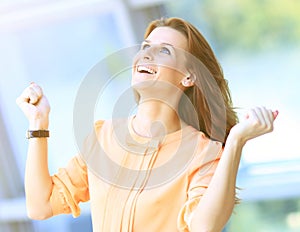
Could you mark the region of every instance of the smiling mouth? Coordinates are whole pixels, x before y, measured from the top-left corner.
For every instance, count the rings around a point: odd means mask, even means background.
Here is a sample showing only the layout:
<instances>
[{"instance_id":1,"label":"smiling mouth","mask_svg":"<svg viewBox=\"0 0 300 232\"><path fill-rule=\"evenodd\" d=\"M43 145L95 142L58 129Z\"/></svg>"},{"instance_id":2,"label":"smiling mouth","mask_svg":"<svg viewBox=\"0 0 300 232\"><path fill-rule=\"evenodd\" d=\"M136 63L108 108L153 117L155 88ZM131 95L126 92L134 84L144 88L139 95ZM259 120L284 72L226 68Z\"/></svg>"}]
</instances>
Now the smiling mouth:
<instances>
[{"instance_id":1,"label":"smiling mouth","mask_svg":"<svg viewBox=\"0 0 300 232\"><path fill-rule=\"evenodd\" d=\"M153 68L148 66L140 65L138 66L137 67L137 72L142 73L151 74L153 75L157 73L157 71Z\"/></svg>"}]
</instances>

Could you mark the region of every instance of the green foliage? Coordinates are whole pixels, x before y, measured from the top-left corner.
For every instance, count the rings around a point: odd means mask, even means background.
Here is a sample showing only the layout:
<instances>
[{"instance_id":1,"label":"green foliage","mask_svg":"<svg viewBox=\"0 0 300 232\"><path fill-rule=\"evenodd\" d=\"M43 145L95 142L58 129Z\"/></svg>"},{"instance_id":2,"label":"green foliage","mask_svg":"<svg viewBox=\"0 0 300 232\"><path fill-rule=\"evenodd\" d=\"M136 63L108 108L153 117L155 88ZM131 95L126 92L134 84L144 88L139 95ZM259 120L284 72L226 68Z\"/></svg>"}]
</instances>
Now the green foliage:
<instances>
[{"instance_id":1,"label":"green foliage","mask_svg":"<svg viewBox=\"0 0 300 232\"><path fill-rule=\"evenodd\" d=\"M300 227L299 228L300 224L295 221L299 221L300 204L300 199L288 199L286 200L273 200L267 201L249 202L245 202L238 206L235 211L236 213L232 216L229 224L227 230L229 232L241 231L246 232L250 231L261 232L290 232L299 231ZM295 214L299 215L297 218L294 218L294 222L289 221L291 215Z\"/></svg>"},{"instance_id":2,"label":"green foliage","mask_svg":"<svg viewBox=\"0 0 300 232\"><path fill-rule=\"evenodd\" d=\"M219 0L203 0L201 1L194 0L190 1L172 1L169 5L170 13L185 18L200 28L204 28L207 32L216 49L223 52L234 49L241 50L245 52L254 52L266 50L286 48L293 48L300 45L300 0L294 0L229 0L225 1Z\"/></svg>"}]
</instances>

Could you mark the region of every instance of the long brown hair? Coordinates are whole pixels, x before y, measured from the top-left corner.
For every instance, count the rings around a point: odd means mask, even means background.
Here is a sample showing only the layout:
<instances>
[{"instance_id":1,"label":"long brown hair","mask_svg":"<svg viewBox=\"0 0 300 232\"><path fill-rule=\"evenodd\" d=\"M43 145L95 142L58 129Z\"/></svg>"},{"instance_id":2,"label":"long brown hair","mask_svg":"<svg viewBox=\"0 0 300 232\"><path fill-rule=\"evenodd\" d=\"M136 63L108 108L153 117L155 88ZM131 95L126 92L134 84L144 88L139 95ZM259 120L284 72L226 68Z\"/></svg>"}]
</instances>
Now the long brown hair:
<instances>
[{"instance_id":1,"label":"long brown hair","mask_svg":"<svg viewBox=\"0 0 300 232\"><path fill-rule=\"evenodd\" d=\"M144 38L147 38L148 36L155 28L164 26L172 28L182 33L187 38L188 52L193 55L203 65L199 68L199 62L197 64L198 67L191 67L196 77L194 86L188 88L185 92L185 97L182 97L178 108L180 117L187 123L202 131L210 138L221 142L224 144L231 128L238 122L238 118L232 106L232 100L227 81L224 77L222 69L214 54L213 50L203 36L191 23L179 18L162 18L164 19L155 20L150 23L144 34ZM187 106L192 104L195 112L196 110L197 118L196 123L189 107Z\"/></svg>"}]
</instances>

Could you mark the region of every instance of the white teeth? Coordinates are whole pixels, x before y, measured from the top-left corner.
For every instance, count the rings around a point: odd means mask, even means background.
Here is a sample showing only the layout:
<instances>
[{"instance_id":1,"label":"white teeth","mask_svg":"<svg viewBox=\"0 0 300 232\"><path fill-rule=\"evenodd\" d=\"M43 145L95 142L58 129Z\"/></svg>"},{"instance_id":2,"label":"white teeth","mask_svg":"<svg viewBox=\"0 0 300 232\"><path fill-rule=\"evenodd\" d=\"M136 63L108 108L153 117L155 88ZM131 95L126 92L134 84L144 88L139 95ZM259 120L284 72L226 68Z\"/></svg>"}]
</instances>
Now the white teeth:
<instances>
[{"instance_id":1,"label":"white teeth","mask_svg":"<svg viewBox=\"0 0 300 232\"><path fill-rule=\"evenodd\" d=\"M140 66L137 67L137 71L140 72L144 71L149 73L152 74L156 74L156 71L153 69L149 67L140 65Z\"/></svg>"}]
</instances>

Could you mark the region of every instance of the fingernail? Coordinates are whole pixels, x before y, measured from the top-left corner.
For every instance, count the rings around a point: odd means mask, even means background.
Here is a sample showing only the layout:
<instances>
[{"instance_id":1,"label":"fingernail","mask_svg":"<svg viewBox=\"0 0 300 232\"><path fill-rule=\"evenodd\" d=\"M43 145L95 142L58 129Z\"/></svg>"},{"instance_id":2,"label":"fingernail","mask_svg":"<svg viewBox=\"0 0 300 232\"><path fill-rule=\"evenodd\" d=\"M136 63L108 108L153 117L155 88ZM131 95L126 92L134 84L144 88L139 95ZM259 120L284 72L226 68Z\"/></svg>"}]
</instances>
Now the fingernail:
<instances>
[{"instance_id":1,"label":"fingernail","mask_svg":"<svg viewBox=\"0 0 300 232\"><path fill-rule=\"evenodd\" d=\"M278 109L277 111L276 109L273 113L274 120L275 119L276 119L279 113Z\"/></svg>"}]
</instances>

